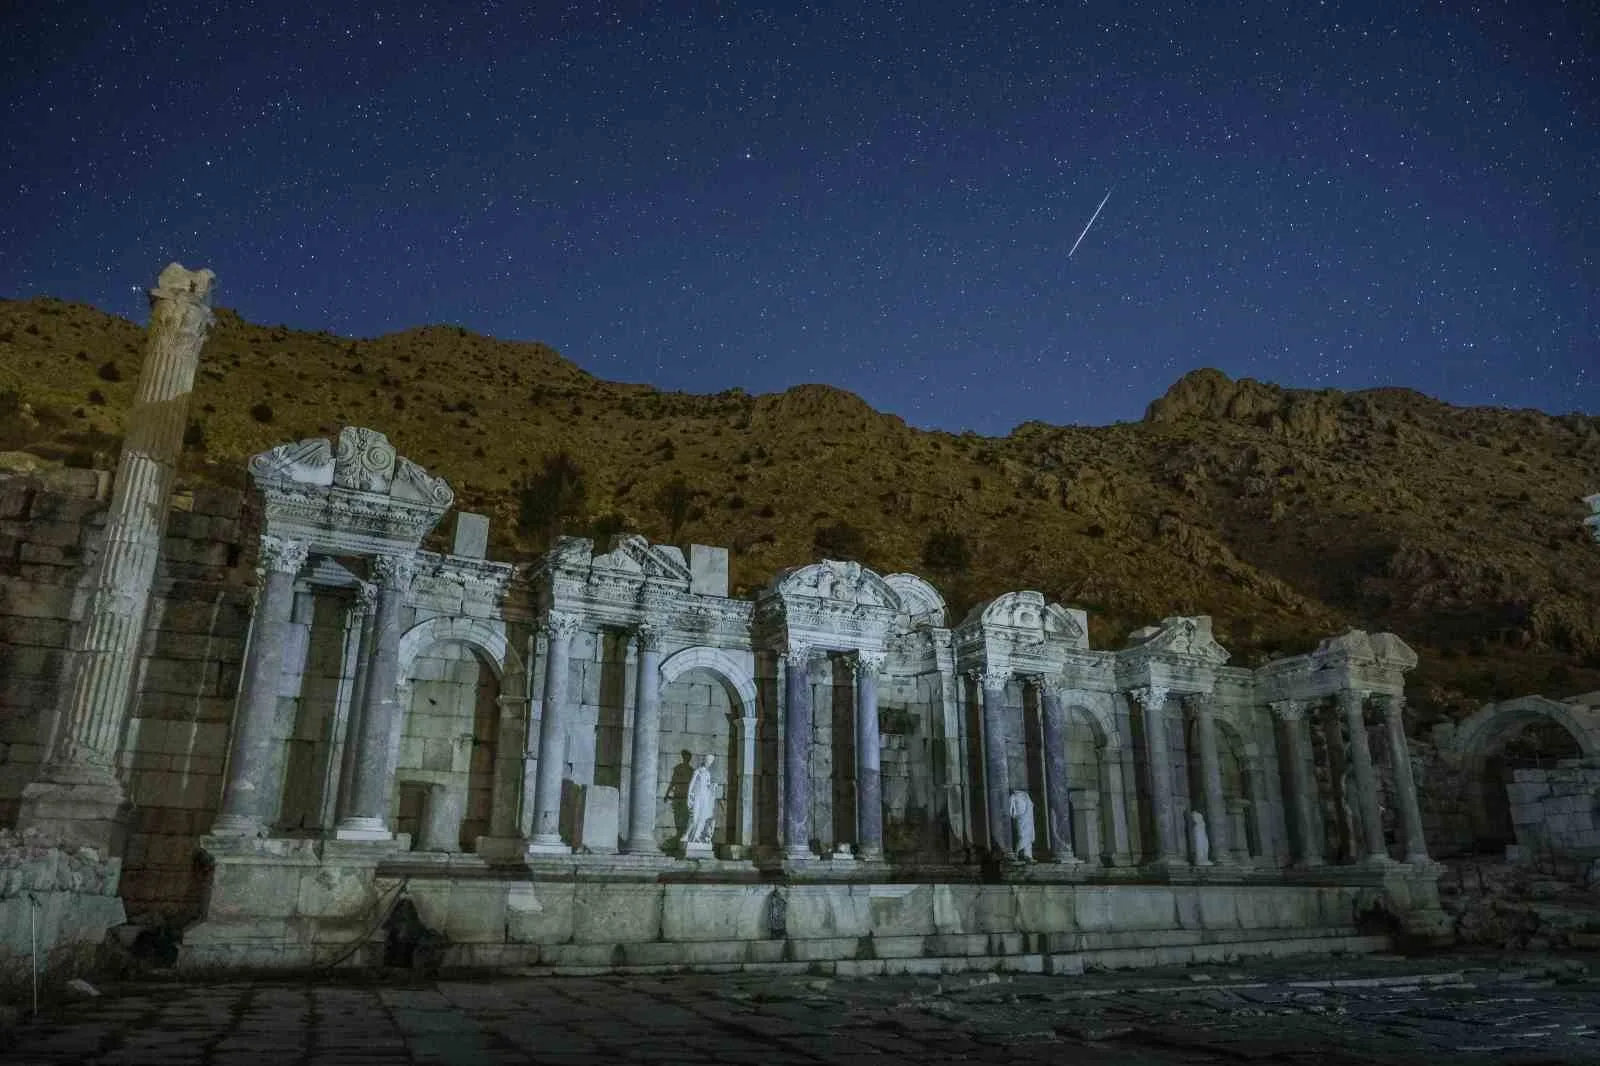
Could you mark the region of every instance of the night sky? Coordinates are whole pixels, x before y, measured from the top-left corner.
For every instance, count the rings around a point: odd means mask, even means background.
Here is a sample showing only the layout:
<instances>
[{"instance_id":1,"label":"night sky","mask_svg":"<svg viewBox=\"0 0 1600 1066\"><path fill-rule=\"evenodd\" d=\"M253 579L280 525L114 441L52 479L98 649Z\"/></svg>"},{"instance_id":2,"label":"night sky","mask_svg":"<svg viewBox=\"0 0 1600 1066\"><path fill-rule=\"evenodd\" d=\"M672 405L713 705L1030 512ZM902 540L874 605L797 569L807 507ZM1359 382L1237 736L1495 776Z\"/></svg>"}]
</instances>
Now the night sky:
<instances>
[{"instance_id":1,"label":"night sky","mask_svg":"<svg viewBox=\"0 0 1600 1066\"><path fill-rule=\"evenodd\" d=\"M808 380L843 386L916 425L1002 434L1023 420L1099 424L1135 418L1182 373L1202 365L1299 387L1409 386L1454 402L1600 412L1600 3L1339 3L1181 4L743 4L359 4L136 4L37 1L0 13L0 296L56 295L143 320L143 291L169 259L219 273L218 302L257 322L367 337L425 323L456 323L496 337L546 341L593 374L673 389L774 391ZM1108 190L1111 198L1073 256L1068 253Z\"/></svg>"}]
</instances>

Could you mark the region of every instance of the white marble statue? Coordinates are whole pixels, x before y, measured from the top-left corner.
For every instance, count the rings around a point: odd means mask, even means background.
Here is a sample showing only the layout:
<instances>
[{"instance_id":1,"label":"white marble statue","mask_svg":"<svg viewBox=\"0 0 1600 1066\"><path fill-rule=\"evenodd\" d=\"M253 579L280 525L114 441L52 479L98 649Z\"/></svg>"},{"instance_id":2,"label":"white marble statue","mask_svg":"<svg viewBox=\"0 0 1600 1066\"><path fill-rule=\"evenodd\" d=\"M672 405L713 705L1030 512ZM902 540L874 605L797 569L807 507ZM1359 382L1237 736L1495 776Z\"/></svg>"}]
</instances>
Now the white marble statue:
<instances>
[{"instance_id":1,"label":"white marble statue","mask_svg":"<svg viewBox=\"0 0 1600 1066\"><path fill-rule=\"evenodd\" d=\"M1008 805L1008 813L1011 819L1016 845L1016 857L1022 861L1033 861L1033 849L1036 834L1035 827L1034 806L1030 796L1023 790L1015 790L1010 793Z\"/></svg>"},{"instance_id":2,"label":"white marble statue","mask_svg":"<svg viewBox=\"0 0 1600 1066\"><path fill-rule=\"evenodd\" d=\"M706 754L692 776L687 789L687 803L690 813L688 834L685 839L688 843L709 844L711 840L715 812L716 792L710 769L714 761L713 754Z\"/></svg>"},{"instance_id":3,"label":"white marble statue","mask_svg":"<svg viewBox=\"0 0 1600 1066\"><path fill-rule=\"evenodd\" d=\"M1191 828L1191 838L1194 866L1207 866L1212 865L1208 832L1203 814L1197 810L1192 810L1190 814Z\"/></svg>"}]
</instances>

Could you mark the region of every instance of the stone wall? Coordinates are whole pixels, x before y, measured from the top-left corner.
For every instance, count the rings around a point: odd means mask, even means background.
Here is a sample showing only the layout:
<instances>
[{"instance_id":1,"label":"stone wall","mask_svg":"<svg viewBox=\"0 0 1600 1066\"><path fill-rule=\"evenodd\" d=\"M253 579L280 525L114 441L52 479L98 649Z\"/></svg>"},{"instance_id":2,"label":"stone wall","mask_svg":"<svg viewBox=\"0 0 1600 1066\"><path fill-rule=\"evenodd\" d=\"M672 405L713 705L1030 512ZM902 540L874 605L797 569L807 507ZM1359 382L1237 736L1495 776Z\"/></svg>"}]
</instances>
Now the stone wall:
<instances>
[{"instance_id":1,"label":"stone wall","mask_svg":"<svg viewBox=\"0 0 1600 1066\"><path fill-rule=\"evenodd\" d=\"M143 640L143 664L120 757L132 804L120 887L130 914L157 912L191 915L198 912L200 881L195 863L196 842L214 817L249 619L253 576L239 544L254 542L253 530L242 530L242 494L216 487L175 494ZM37 773L48 743L54 708L70 693L72 628L83 619L86 595L81 589L102 546L110 475L104 471L61 469L33 475L0 473L0 822L15 824L22 789Z\"/></svg>"},{"instance_id":2,"label":"stone wall","mask_svg":"<svg viewBox=\"0 0 1600 1066\"><path fill-rule=\"evenodd\" d=\"M50 954L73 945L97 946L107 929L124 923L124 902L117 896L120 861L100 856L90 849L67 851L33 831L19 834L0 828L0 980L19 976L29 965L37 942L41 970L47 968Z\"/></svg>"},{"instance_id":3,"label":"stone wall","mask_svg":"<svg viewBox=\"0 0 1600 1066\"><path fill-rule=\"evenodd\" d=\"M1507 857L1532 861L1548 855L1565 858L1587 859L1600 858L1600 760L1562 760L1553 767L1519 768L1513 771L1513 781L1508 788L1517 853Z\"/></svg>"}]
</instances>

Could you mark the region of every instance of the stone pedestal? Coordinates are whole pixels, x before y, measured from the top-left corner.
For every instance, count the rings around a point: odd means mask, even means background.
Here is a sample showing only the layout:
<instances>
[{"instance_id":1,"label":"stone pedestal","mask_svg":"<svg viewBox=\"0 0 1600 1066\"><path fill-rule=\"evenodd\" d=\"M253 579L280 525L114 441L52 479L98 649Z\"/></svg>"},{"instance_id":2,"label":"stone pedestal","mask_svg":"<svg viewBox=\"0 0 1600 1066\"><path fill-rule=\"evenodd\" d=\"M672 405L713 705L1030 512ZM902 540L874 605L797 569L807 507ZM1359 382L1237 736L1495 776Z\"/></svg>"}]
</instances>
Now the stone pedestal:
<instances>
[{"instance_id":1,"label":"stone pedestal","mask_svg":"<svg viewBox=\"0 0 1600 1066\"><path fill-rule=\"evenodd\" d=\"M620 832L620 790L610 786L589 785L583 791L582 847L585 851L595 854L617 854Z\"/></svg>"},{"instance_id":2,"label":"stone pedestal","mask_svg":"<svg viewBox=\"0 0 1600 1066\"><path fill-rule=\"evenodd\" d=\"M199 355L213 318L210 303L214 275L208 270L190 272L174 262L165 269L150 294L151 314L145 357L132 406L126 418L126 433L107 515L104 547L96 563L87 618L74 643L71 693L60 714L40 777L23 789L19 824L46 833L68 847L89 846L105 854L121 853L127 800L117 773L117 762L139 663L141 642Z\"/></svg>"},{"instance_id":3,"label":"stone pedestal","mask_svg":"<svg viewBox=\"0 0 1600 1066\"><path fill-rule=\"evenodd\" d=\"M453 853L461 851L460 834L467 798L464 790L441 784L433 784L428 787L419 844L420 850L430 852Z\"/></svg>"}]
</instances>

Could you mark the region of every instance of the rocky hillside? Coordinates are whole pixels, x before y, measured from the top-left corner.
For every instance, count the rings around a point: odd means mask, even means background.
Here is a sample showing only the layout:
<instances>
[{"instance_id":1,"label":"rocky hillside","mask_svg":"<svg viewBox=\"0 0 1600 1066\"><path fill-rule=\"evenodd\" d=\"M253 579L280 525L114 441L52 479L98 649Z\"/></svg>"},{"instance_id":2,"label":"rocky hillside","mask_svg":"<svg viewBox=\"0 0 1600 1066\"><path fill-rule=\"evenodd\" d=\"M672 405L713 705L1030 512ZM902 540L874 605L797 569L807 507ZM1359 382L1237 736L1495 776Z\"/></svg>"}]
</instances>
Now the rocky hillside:
<instances>
[{"instance_id":1,"label":"rocky hillside","mask_svg":"<svg viewBox=\"0 0 1600 1066\"><path fill-rule=\"evenodd\" d=\"M1349 625L1396 630L1424 657L1413 698L1429 715L1456 714L1476 700L1537 691L1556 696L1600 687L1600 550L1581 529L1581 496L1600 490L1600 418L1450 406L1406 390L1296 392L1203 369L1178 381L1140 423L1087 428L1027 423L1003 439L920 431L840 390L813 384L775 395L669 393L595 379L542 345L496 341L453 327L426 327L369 340L254 325L224 310L206 347L193 401L185 477L242 483L244 457L270 445L361 424L383 429L401 450L456 486L461 507L493 514L501 557L532 553L557 531L602 535L627 528L664 541L730 545L736 586L748 593L780 568L824 555L927 574L959 609L1002 590L1028 586L1092 611L1094 644L1116 647L1130 629L1171 613L1210 612L1238 664L1310 647L1318 637ZM137 325L84 306L43 299L0 302L0 450L11 466L37 461L108 465L139 368L143 336Z\"/></svg>"}]
</instances>

